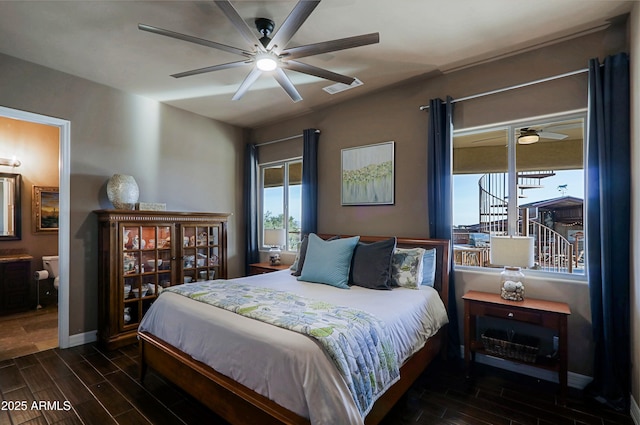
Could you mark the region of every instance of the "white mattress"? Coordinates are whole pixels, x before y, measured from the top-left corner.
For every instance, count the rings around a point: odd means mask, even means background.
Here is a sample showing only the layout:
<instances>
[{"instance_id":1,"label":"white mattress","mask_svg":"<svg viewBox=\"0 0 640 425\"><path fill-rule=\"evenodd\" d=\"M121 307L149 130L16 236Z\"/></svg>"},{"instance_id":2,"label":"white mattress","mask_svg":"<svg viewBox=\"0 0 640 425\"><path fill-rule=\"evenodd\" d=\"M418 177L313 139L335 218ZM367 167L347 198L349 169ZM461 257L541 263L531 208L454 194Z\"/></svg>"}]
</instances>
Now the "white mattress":
<instances>
[{"instance_id":1,"label":"white mattress","mask_svg":"<svg viewBox=\"0 0 640 425\"><path fill-rule=\"evenodd\" d=\"M364 424L346 384L331 360L315 340L304 335L255 320L174 293L166 292L161 294L144 317L139 329L151 333L223 374L267 397L299 415L310 419L312 424ZM297 281L287 270L236 279L240 282L289 291L306 297L363 310L372 314L385 323L390 333L400 365L415 352L448 321L443 303L434 288L424 287L420 290L397 288L390 291L371 290L355 286L348 290L335 288L327 285Z\"/></svg>"}]
</instances>

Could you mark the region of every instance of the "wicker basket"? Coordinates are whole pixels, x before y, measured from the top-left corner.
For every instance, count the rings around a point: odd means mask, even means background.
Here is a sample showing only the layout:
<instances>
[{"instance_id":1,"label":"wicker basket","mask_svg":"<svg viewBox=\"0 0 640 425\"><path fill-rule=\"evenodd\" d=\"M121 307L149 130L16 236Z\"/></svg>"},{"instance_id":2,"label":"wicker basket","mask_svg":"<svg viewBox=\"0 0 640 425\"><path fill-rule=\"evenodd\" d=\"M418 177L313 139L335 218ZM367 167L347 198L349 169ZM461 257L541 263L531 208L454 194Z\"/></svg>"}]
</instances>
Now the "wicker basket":
<instances>
[{"instance_id":1,"label":"wicker basket","mask_svg":"<svg viewBox=\"0 0 640 425\"><path fill-rule=\"evenodd\" d=\"M491 329L487 329L481 336L484 348L488 353L502 357L508 358L535 364L539 348L539 339L531 336L514 334L510 339L506 331Z\"/></svg>"}]
</instances>

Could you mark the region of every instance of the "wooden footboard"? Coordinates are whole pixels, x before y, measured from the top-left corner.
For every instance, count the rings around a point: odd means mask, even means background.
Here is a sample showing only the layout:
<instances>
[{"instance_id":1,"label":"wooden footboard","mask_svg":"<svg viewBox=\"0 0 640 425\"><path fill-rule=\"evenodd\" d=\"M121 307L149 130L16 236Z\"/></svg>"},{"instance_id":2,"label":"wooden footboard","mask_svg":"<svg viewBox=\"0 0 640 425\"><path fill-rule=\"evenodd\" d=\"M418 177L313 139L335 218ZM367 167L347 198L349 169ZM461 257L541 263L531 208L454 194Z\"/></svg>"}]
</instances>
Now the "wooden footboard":
<instances>
[{"instance_id":1,"label":"wooden footboard","mask_svg":"<svg viewBox=\"0 0 640 425\"><path fill-rule=\"evenodd\" d=\"M219 373L207 365L194 359L185 353L162 340L146 332L140 332L141 375L140 379L144 384L144 375L149 367L179 387L226 420L233 424L309 424L308 419L303 418L241 384Z\"/></svg>"},{"instance_id":2,"label":"wooden footboard","mask_svg":"<svg viewBox=\"0 0 640 425\"><path fill-rule=\"evenodd\" d=\"M149 367L153 369L229 422L236 425L255 424L309 424L309 420L294 413L239 383L219 373L207 365L192 358L180 350L147 332L140 332L141 380L144 384L144 375ZM434 337L430 338L425 346L411 357L400 369L400 379L379 398L365 419L365 425L378 424L436 356L440 353L447 327L441 329Z\"/></svg>"}]
</instances>

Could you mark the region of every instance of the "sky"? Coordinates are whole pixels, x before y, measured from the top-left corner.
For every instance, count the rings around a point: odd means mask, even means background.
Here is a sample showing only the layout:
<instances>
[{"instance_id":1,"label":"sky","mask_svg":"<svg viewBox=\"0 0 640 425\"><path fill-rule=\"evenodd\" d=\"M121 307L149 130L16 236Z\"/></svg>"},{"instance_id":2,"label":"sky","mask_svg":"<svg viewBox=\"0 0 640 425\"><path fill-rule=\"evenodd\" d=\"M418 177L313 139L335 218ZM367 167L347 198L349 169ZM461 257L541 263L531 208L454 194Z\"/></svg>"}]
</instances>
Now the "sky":
<instances>
[{"instance_id":1,"label":"sky","mask_svg":"<svg viewBox=\"0 0 640 425\"><path fill-rule=\"evenodd\" d=\"M542 180L543 188L531 189L525 190L524 193L527 197L519 200L519 204L527 204L533 202L557 198L564 196L572 196L577 198L584 199L584 174L583 170L571 170L567 171L555 171L556 175ZM457 226L464 225L479 224L479 207L478 209L479 196L478 181L482 175L480 174L475 174L471 175L454 175L453 182L453 224ZM557 187L563 185L567 185L566 189L564 193Z\"/></svg>"},{"instance_id":2,"label":"sky","mask_svg":"<svg viewBox=\"0 0 640 425\"><path fill-rule=\"evenodd\" d=\"M276 216L283 213L283 206L282 195L283 187L277 188L266 188L264 191L264 196L263 200L264 204L264 211L271 211L275 217ZM293 185L289 187L289 215L294 217L294 218L299 224L301 220L301 185Z\"/></svg>"}]
</instances>

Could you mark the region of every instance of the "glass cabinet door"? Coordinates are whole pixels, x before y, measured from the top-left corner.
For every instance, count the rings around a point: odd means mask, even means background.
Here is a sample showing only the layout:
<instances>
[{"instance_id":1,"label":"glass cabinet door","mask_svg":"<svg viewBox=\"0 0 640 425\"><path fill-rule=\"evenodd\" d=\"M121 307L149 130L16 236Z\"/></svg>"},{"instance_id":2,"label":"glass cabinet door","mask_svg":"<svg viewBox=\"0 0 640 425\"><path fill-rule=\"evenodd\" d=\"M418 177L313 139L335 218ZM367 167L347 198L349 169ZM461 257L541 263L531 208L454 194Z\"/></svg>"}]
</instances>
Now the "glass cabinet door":
<instances>
[{"instance_id":1,"label":"glass cabinet door","mask_svg":"<svg viewBox=\"0 0 640 425\"><path fill-rule=\"evenodd\" d=\"M139 225L121 224L122 260L122 283L121 288L122 306L122 328L132 328L137 326L146 312L163 288L170 286L174 284L172 276L172 226L162 225Z\"/></svg>"},{"instance_id":2,"label":"glass cabinet door","mask_svg":"<svg viewBox=\"0 0 640 425\"><path fill-rule=\"evenodd\" d=\"M188 283L194 281L200 281L211 280L221 278L220 257L222 255L220 242L221 236L220 224L215 223L210 225L199 225L197 226L183 225L181 229L182 241L182 252L183 282Z\"/></svg>"}]
</instances>

